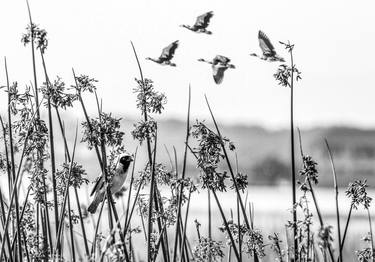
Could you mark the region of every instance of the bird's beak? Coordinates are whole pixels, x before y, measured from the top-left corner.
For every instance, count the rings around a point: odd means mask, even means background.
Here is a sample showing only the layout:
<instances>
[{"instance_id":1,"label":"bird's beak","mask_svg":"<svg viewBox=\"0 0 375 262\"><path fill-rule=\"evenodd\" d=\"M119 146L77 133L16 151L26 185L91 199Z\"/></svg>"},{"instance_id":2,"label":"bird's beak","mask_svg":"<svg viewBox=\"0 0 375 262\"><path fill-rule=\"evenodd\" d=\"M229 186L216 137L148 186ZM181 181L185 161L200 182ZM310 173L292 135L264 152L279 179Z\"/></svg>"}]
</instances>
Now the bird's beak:
<instances>
[{"instance_id":1,"label":"bird's beak","mask_svg":"<svg viewBox=\"0 0 375 262\"><path fill-rule=\"evenodd\" d=\"M134 157L132 156L130 156L130 160L131 162L134 161Z\"/></svg>"}]
</instances>

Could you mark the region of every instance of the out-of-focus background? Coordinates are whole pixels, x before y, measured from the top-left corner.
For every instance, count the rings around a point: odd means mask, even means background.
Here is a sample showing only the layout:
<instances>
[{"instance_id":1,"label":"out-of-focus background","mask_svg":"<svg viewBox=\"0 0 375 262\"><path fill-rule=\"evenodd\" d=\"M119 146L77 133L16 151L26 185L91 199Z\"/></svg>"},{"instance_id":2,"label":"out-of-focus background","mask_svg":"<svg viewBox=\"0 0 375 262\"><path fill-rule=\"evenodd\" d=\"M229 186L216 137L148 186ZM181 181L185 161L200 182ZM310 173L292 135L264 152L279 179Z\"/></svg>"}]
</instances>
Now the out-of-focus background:
<instances>
[{"instance_id":1,"label":"out-of-focus background","mask_svg":"<svg viewBox=\"0 0 375 262\"><path fill-rule=\"evenodd\" d=\"M325 187L333 187L333 180L331 166L324 139L328 140L333 153L340 186L345 187L354 179L367 179L369 185L375 185L375 130L350 127L316 127L301 131L302 142L304 153L311 156L318 163L319 179L319 185ZM290 179L290 133L288 129L272 130L257 126L234 124L220 124L224 136L230 138L234 143L237 149L237 154L240 171L248 175L249 184L274 186L288 184ZM159 161L169 166L170 161L167 150L173 156L173 147L175 147L179 157L183 157L184 141L184 135L186 131L186 122L182 120L161 120L158 125L158 139ZM129 153L133 153L138 144L129 134L138 119L127 119L122 121L122 126L125 133L125 144ZM78 158L85 164L96 158L95 151L89 152L85 145L78 147ZM188 156L188 169L191 175L197 178L199 174L194 157ZM98 166L89 164L86 168L90 177L94 179L97 175ZM302 167L297 133L295 137L297 141L296 152L297 161L296 166L299 171ZM147 157L145 150L140 149L138 156L139 162L144 163ZM74 138L74 129L70 128L67 132L68 137ZM66 123L72 127L76 124L75 120ZM235 163L235 155L233 154L232 158ZM207 119L207 125L211 120Z\"/></svg>"}]
</instances>

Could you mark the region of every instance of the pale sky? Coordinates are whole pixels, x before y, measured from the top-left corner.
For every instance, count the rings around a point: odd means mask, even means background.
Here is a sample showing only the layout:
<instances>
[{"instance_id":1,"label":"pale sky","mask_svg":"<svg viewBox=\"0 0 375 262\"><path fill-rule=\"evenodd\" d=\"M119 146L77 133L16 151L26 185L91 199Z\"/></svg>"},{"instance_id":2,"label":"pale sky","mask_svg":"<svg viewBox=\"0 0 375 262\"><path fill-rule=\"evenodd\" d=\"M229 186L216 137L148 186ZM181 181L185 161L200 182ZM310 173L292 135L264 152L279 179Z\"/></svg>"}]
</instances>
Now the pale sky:
<instances>
[{"instance_id":1,"label":"pale sky","mask_svg":"<svg viewBox=\"0 0 375 262\"><path fill-rule=\"evenodd\" d=\"M278 86L272 75L277 69L277 63L268 63L248 55L253 52L260 52L257 37L259 28L267 34L280 54L289 59L288 54L277 42L289 40L295 44L295 61L302 74L303 80L296 85L296 123L303 128L319 125L354 125L362 127L375 127L375 95L373 78L375 74L374 60L375 32L375 1L299 1L217 1L156 1L38 0L29 0L34 22L48 31L49 46L46 52L46 61L51 79L57 75L62 76L68 85L72 84L71 67L75 68L76 72L87 74L99 80L98 93L103 99L104 110L117 112L117 116L130 117L137 113L135 106L135 95L131 92L135 85L134 78L139 76L130 43L133 41L139 54L145 76L154 80L156 88L167 95L168 101L164 118L185 118L189 82L192 87L192 117L207 118L208 114L203 95L207 94L217 118L227 123L260 124L270 128L289 127L289 89ZM28 84L32 77L30 48L26 48L19 42L28 22L26 3L22 0L0 0L0 57L7 56L11 81L17 80L21 86ZM226 72L223 83L219 86L213 82L210 65L198 62L198 58L212 59L217 53L230 57L237 68ZM162 49L174 40L180 40L180 45L174 59L177 68L163 66L144 60L147 56L158 57ZM207 11L215 11L209 27L213 35L197 34L180 27L180 24L193 24L197 16ZM0 74L0 85L6 84L2 60ZM5 96L0 93L1 113L5 113ZM39 82L42 82L42 67L38 59ZM93 104L95 98L89 97L87 102Z\"/></svg>"}]
</instances>

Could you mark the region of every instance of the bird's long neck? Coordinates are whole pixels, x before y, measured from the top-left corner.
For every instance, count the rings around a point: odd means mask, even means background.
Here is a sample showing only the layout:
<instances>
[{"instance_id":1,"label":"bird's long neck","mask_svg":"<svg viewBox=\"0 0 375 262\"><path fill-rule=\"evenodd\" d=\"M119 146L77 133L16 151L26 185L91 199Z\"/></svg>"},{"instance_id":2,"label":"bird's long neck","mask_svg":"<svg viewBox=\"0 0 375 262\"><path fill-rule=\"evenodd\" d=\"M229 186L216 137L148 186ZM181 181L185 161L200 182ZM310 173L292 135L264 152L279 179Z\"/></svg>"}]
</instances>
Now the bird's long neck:
<instances>
[{"instance_id":1,"label":"bird's long neck","mask_svg":"<svg viewBox=\"0 0 375 262\"><path fill-rule=\"evenodd\" d=\"M152 61L156 63L157 63L161 62L157 59L153 59L155 58L148 57L147 59Z\"/></svg>"},{"instance_id":2,"label":"bird's long neck","mask_svg":"<svg viewBox=\"0 0 375 262\"><path fill-rule=\"evenodd\" d=\"M181 26L187 29L192 30L192 27L190 25L186 25L185 24L181 25Z\"/></svg>"},{"instance_id":3,"label":"bird's long neck","mask_svg":"<svg viewBox=\"0 0 375 262\"><path fill-rule=\"evenodd\" d=\"M204 59L201 59L197 61L204 62L211 64L214 64L210 61L208 61Z\"/></svg>"}]
</instances>

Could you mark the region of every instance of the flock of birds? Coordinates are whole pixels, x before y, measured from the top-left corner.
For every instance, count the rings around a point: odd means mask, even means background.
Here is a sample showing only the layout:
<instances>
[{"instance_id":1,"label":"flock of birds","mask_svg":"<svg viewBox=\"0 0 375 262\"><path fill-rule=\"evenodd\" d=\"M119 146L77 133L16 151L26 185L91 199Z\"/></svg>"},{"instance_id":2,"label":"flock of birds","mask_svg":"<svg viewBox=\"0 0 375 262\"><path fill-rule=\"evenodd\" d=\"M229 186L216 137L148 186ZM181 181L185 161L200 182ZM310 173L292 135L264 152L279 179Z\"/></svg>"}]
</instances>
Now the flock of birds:
<instances>
[{"instance_id":1,"label":"flock of birds","mask_svg":"<svg viewBox=\"0 0 375 262\"><path fill-rule=\"evenodd\" d=\"M263 54L259 55L254 53L250 54L251 55L270 62L285 62L284 58L281 57L277 54L275 49L271 42L265 33L260 30L258 34L259 45ZM212 69L213 73L213 77L216 84L221 84L224 76L224 72L229 68L233 69L236 67L232 64L230 64L230 60L228 57L221 55L216 55L212 60L198 59L198 61L207 63L211 64ZM146 59L162 65L176 66L176 64L171 61L174 56L175 52L179 45L179 40L173 42L169 45L163 49L161 54L157 59L148 57ZM180 25L182 27L197 33L204 33L210 35L213 33L206 28L209 26L210 20L214 15L212 11L203 14L197 17L195 24L193 26L187 25Z\"/></svg>"}]
</instances>

